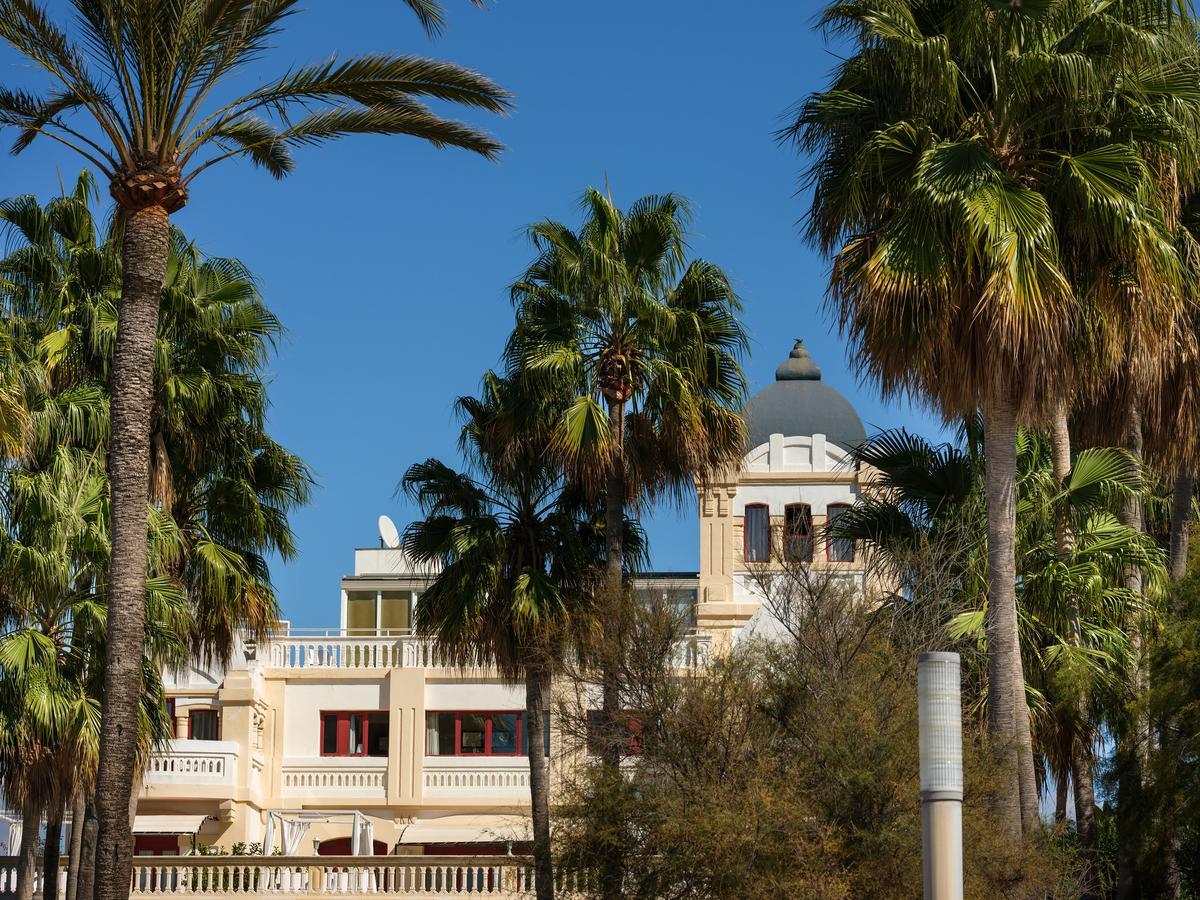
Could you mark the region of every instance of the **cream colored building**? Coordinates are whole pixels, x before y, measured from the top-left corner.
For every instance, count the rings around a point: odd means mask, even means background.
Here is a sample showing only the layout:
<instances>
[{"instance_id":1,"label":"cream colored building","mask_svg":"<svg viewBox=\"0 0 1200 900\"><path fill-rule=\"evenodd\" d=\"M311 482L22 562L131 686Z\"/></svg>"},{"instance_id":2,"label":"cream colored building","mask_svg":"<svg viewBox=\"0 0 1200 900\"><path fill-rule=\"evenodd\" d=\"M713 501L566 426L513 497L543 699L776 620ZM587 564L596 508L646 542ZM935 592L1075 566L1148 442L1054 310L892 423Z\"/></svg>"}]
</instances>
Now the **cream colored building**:
<instances>
[{"instance_id":1,"label":"cream colored building","mask_svg":"<svg viewBox=\"0 0 1200 900\"><path fill-rule=\"evenodd\" d=\"M369 820L376 854L503 854L528 842L528 775L523 743L529 738L548 741L552 758L559 759L560 742L553 722L535 729L525 724L523 687L505 684L488 670L463 671L444 666L431 642L410 633L411 614L429 577L416 572L397 548L356 549L353 572L341 579L338 622L319 634L286 629L265 644L239 646L227 668L195 663L183 673L167 673L167 690L175 723L175 739L149 762L134 824L139 855L187 852L199 844L222 847L263 842L272 812L273 848L285 834L293 854L349 853L352 830ZM677 650L679 666L703 665L711 651L734 643L760 607L749 572L781 547L816 566L860 578L864 569L853 545L824 541L821 526L858 497L859 476L846 451L866 438L851 404L826 384L799 341L770 384L746 408L752 444L737 472L699 491L700 572L647 574L637 585L683 607L696 629Z\"/></svg>"}]
</instances>

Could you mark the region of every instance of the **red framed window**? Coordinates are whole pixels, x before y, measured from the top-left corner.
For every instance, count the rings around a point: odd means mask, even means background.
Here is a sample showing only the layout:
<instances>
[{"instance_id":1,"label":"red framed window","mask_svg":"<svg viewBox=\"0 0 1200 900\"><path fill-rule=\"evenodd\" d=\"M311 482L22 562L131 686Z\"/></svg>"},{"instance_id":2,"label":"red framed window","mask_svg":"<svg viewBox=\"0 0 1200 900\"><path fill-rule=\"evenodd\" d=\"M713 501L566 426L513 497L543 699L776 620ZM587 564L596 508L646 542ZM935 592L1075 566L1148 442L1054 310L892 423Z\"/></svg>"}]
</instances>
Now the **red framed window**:
<instances>
[{"instance_id":1,"label":"red framed window","mask_svg":"<svg viewBox=\"0 0 1200 900\"><path fill-rule=\"evenodd\" d=\"M340 711L321 711L320 716L320 751L322 756L356 756L387 757L389 750L389 714L385 711Z\"/></svg>"},{"instance_id":2,"label":"red framed window","mask_svg":"<svg viewBox=\"0 0 1200 900\"><path fill-rule=\"evenodd\" d=\"M836 538L829 534L826 541L826 556L829 561L844 562L855 562L855 543L852 539ZM830 504L827 508L827 530L831 530L838 518L850 509L849 504Z\"/></svg>"},{"instance_id":3,"label":"red framed window","mask_svg":"<svg viewBox=\"0 0 1200 900\"><path fill-rule=\"evenodd\" d=\"M431 711L426 714L427 735L426 756L518 756L526 753L525 736L527 732L524 711ZM543 729L544 752L549 756L549 718L547 714Z\"/></svg>"},{"instance_id":4,"label":"red framed window","mask_svg":"<svg viewBox=\"0 0 1200 900\"><path fill-rule=\"evenodd\" d=\"M188 714L188 738L194 740L206 740L213 741L220 740L220 712L216 709L207 708L203 709L191 709Z\"/></svg>"},{"instance_id":5,"label":"red framed window","mask_svg":"<svg viewBox=\"0 0 1200 900\"><path fill-rule=\"evenodd\" d=\"M795 503L785 506L785 531L787 560L797 562L813 562L813 533L811 507L807 504Z\"/></svg>"},{"instance_id":6,"label":"red framed window","mask_svg":"<svg viewBox=\"0 0 1200 900\"><path fill-rule=\"evenodd\" d=\"M770 557L770 519L768 504L747 504L744 509L743 538L744 542L743 557L746 562L767 562Z\"/></svg>"},{"instance_id":7,"label":"red framed window","mask_svg":"<svg viewBox=\"0 0 1200 900\"><path fill-rule=\"evenodd\" d=\"M643 746L644 717L636 711L624 710L615 714L618 726L625 734L621 748L621 755L635 755L642 752ZM588 753L594 756L601 754L604 743L603 730L605 713L601 710L589 710L587 714L586 729L586 737Z\"/></svg>"}]
</instances>

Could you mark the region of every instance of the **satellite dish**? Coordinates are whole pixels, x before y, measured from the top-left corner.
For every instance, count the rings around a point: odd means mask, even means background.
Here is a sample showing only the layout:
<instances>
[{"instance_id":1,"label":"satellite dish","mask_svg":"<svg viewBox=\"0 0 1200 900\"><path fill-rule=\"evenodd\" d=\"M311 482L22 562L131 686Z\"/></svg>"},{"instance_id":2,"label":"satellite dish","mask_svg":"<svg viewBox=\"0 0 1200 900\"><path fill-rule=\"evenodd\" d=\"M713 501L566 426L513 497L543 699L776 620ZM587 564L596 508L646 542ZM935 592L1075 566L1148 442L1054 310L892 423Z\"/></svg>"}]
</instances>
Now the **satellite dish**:
<instances>
[{"instance_id":1,"label":"satellite dish","mask_svg":"<svg viewBox=\"0 0 1200 900\"><path fill-rule=\"evenodd\" d=\"M400 536L396 526L389 516L385 515L380 515L378 522L378 528L383 546L389 548L398 548L400 545Z\"/></svg>"}]
</instances>

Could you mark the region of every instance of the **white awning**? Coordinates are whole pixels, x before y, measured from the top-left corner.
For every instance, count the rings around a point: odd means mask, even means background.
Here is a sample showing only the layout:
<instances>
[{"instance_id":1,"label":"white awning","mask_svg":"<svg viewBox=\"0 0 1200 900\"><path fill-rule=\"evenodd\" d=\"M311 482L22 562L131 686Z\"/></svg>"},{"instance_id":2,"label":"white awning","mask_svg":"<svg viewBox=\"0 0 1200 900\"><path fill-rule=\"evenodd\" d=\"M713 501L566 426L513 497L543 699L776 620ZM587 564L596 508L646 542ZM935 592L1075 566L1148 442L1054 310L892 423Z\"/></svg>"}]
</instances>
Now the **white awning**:
<instances>
[{"instance_id":1,"label":"white awning","mask_svg":"<svg viewBox=\"0 0 1200 900\"><path fill-rule=\"evenodd\" d=\"M136 815L132 831L136 834L182 834L193 835L197 833L207 817L203 815Z\"/></svg>"},{"instance_id":2,"label":"white awning","mask_svg":"<svg viewBox=\"0 0 1200 900\"><path fill-rule=\"evenodd\" d=\"M532 826L528 817L496 815L452 815L429 819L418 819L410 824L401 826L402 832L399 843L407 845L420 844L444 844L526 842L532 841Z\"/></svg>"}]
</instances>

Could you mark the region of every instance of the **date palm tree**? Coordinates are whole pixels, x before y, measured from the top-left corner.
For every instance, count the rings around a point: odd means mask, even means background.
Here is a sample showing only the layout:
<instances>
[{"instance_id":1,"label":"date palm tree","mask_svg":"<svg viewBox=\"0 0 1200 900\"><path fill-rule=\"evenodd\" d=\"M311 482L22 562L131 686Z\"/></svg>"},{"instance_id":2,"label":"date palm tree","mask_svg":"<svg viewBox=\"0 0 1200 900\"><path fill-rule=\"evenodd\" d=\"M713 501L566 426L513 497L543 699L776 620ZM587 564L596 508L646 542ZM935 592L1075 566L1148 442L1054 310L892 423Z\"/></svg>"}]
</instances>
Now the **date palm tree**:
<instances>
[{"instance_id":1,"label":"date palm tree","mask_svg":"<svg viewBox=\"0 0 1200 900\"><path fill-rule=\"evenodd\" d=\"M401 487L419 504L425 517L408 526L403 546L414 562L437 564L437 574L423 593L416 611L416 630L433 636L442 652L459 665L496 665L503 677L526 684L525 742L529 765L537 900L553 900L554 876L551 855L547 761L541 735L550 697L551 679L572 644L573 633L591 618L587 577L600 561L600 536L548 450L551 407L544 396L530 394L521 382L486 374L482 398L462 397L457 405L466 418L461 442L472 468L462 473L434 458L412 466L405 474Z\"/></svg>"},{"instance_id":2,"label":"date palm tree","mask_svg":"<svg viewBox=\"0 0 1200 900\"><path fill-rule=\"evenodd\" d=\"M953 418L982 410L986 445L988 526L988 728L994 742L1005 754L1011 787L997 801L1006 831L1013 835L1041 826L1016 605L1016 438L1018 422L1044 421L1080 381L1079 370L1099 358L1111 365L1125 342L1091 343L1082 322L1104 320L1117 332L1139 322L1169 322L1179 306L1179 263L1143 145L1176 123L1151 86L1187 76L1161 40L1174 14L1158 2L1098 5L1064 0L1017 4L991 0L856 0L827 7L822 24L852 41L853 49L826 89L806 99L787 133L815 157L808 174L815 189L807 227L810 239L834 258L829 305L853 343L859 368L889 395L912 395ZM1082 260L1101 261L1103 276L1079 285Z\"/></svg>"},{"instance_id":3,"label":"date palm tree","mask_svg":"<svg viewBox=\"0 0 1200 900\"><path fill-rule=\"evenodd\" d=\"M610 604L624 600L622 526L627 511L663 494L682 498L694 490L695 483L736 464L745 451L746 433L740 410L746 390L739 359L747 344L739 318L740 304L724 272L712 262L686 259L685 235L690 218L686 201L673 194L643 197L623 212L603 193L590 188L581 200L586 219L577 232L560 222L544 221L528 228L538 257L510 290L518 321L506 351L509 373L534 382L568 386L574 398L555 421L553 448L572 477L605 501L606 589ZM604 678L604 764L615 770L619 763L623 732L616 720L620 702L614 678ZM603 875L605 897L621 896L621 876L617 847ZM609 624L628 620L626 616L612 615Z\"/></svg>"},{"instance_id":4,"label":"date palm tree","mask_svg":"<svg viewBox=\"0 0 1200 900\"><path fill-rule=\"evenodd\" d=\"M103 742L106 748L98 779L100 830L95 892L105 900L128 896L132 842L126 815L133 779L135 737L126 724L134 719L139 691L145 558L145 525L154 344L160 297L169 254L169 216L184 206L196 176L224 160L245 157L277 178L293 169L292 149L355 134L404 134L494 157L501 147L478 129L440 117L418 98L426 97L494 112L507 110L510 95L483 76L454 64L411 56L376 54L297 68L227 100L237 76L256 66L296 9L296 0L188 0L167 4L146 0L75 0L71 28L61 27L37 0L0 0L0 38L48 75L54 86L41 93L0 89L0 124L16 128L16 152L42 135L81 154L102 173L123 213L123 279L113 366L111 480L113 495L113 555ZM428 29L440 26L439 6L431 0L408 0Z\"/></svg>"}]
</instances>

